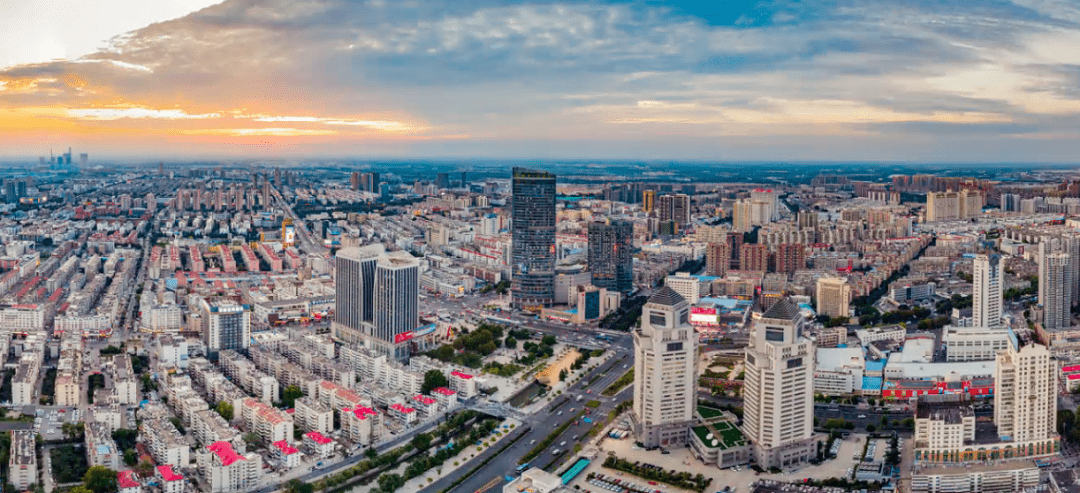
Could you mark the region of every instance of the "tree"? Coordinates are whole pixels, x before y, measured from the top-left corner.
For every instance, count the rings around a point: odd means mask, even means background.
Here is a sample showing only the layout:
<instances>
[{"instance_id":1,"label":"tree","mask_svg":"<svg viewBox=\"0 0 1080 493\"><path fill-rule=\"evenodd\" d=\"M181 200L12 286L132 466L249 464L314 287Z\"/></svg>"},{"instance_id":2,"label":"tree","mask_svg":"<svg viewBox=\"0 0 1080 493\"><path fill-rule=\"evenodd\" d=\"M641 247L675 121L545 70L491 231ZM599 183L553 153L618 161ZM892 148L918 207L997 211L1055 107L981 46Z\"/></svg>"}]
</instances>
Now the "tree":
<instances>
[{"instance_id":1,"label":"tree","mask_svg":"<svg viewBox=\"0 0 1080 493\"><path fill-rule=\"evenodd\" d=\"M298 479L292 479L286 483L285 493L313 493L314 487L310 484L302 481Z\"/></svg>"},{"instance_id":2,"label":"tree","mask_svg":"<svg viewBox=\"0 0 1080 493\"><path fill-rule=\"evenodd\" d=\"M542 343L549 346L554 346L557 342L556 337L552 335L545 335L542 339Z\"/></svg>"},{"instance_id":3,"label":"tree","mask_svg":"<svg viewBox=\"0 0 1080 493\"><path fill-rule=\"evenodd\" d=\"M303 397L303 391L297 385L287 386L282 395L282 401L286 408L293 408L295 405L295 399Z\"/></svg>"},{"instance_id":4,"label":"tree","mask_svg":"<svg viewBox=\"0 0 1080 493\"><path fill-rule=\"evenodd\" d=\"M432 438L429 434L425 433L420 433L414 437L411 441L412 447L418 451L423 451L429 448L431 444Z\"/></svg>"},{"instance_id":5,"label":"tree","mask_svg":"<svg viewBox=\"0 0 1080 493\"><path fill-rule=\"evenodd\" d=\"M141 460L135 468L135 470L139 476L144 477L148 477L152 475L154 467L150 461L146 460Z\"/></svg>"},{"instance_id":6,"label":"tree","mask_svg":"<svg viewBox=\"0 0 1080 493\"><path fill-rule=\"evenodd\" d=\"M242 439L247 443L247 445L253 448L258 447L261 443L261 438L257 434L249 432L243 435Z\"/></svg>"},{"instance_id":7,"label":"tree","mask_svg":"<svg viewBox=\"0 0 1080 493\"><path fill-rule=\"evenodd\" d=\"M508 349L512 350L516 350L517 348L517 341L514 337L508 336L504 341L504 346Z\"/></svg>"},{"instance_id":8,"label":"tree","mask_svg":"<svg viewBox=\"0 0 1080 493\"><path fill-rule=\"evenodd\" d=\"M84 485L94 493L110 493L118 491L117 476L117 472L106 467L102 466L94 466L89 468L83 478Z\"/></svg>"},{"instance_id":9,"label":"tree","mask_svg":"<svg viewBox=\"0 0 1080 493\"><path fill-rule=\"evenodd\" d=\"M866 431L869 433L873 433L876 431L876 427L872 424L867 424L866 427Z\"/></svg>"},{"instance_id":10,"label":"tree","mask_svg":"<svg viewBox=\"0 0 1080 493\"><path fill-rule=\"evenodd\" d=\"M370 447L365 450L364 454L367 458L372 460L376 459L379 455L378 450L374 447Z\"/></svg>"},{"instance_id":11,"label":"tree","mask_svg":"<svg viewBox=\"0 0 1080 493\"><path fill-rule=\"evenodd\" d=\"M135 466L138 461L138 452L134 449L126 449L123 454L123 460L126 465L131 466Z\"/></svg>"},{"instance_id":12,"label":"tree","mask_svg":"<svg viewBox=\"0 0 1080 493\"><path fill-rule=\"evenodd\" d=\"M225 420L231 422L234 416L234 406L230 403L226 401L222 401L217 404L215 409Z\"/></svg>"},{"instance_id":13,"label":"tree","mask_svg":"<svg viewBox=\"0 0 1080 493\"><path fill-rule=\"evenodd\" d=\"M565 381L566 377L567 377L568 373L566 369L564 369L559 372L559 381Z\"/></svg>"},{"instance_id":14,"label":"tree","mask_svg":"<svg viewBox=\"0 0 1080 493\"><path fill-rule=\"evenodd\" d=\"M450 384L447 378L440 370L433 370L435 369L427 371L424 375L424 380L421 389L421 393L426 394L430 393L434 388L446 387Z\"/></svg>"}]
</instances>

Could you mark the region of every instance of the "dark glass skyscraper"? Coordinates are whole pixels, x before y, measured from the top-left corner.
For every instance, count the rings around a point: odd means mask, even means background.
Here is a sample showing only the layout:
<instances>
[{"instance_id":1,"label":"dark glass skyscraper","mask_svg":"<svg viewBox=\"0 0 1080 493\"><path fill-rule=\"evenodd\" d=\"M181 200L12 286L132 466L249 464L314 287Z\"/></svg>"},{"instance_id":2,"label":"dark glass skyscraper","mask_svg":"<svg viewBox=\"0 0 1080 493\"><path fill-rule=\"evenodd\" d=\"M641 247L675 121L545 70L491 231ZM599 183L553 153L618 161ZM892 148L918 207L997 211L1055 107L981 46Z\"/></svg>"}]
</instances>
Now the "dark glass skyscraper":
<instances>
[{"instance_id":1,"label":"dark glass skyscraper","mask_svg":"<svg viewBox=\"0 0 1080 493\"><path fill-rule=\"evenodd\" d=\"M512 303L515 308L536 311L552 305L554 298L556 219L555 197L556 193L556 176L550 173L519 168L512 168L512 232L513 244L512 251L513 293Z\"/></svg>"},{"instance_id":2,"label":"dark glass skyscraper","mask_svg":"<svg viewBox=\"0 0 1080 493\"><path fill-rule=\"evenodd\" d=\"M633 224L627 221L591 222L588 228L588 264L589 270L592 275L592 284L598 287L628 293L633 289L632 248Z\"/></svg>"}]
</instances>

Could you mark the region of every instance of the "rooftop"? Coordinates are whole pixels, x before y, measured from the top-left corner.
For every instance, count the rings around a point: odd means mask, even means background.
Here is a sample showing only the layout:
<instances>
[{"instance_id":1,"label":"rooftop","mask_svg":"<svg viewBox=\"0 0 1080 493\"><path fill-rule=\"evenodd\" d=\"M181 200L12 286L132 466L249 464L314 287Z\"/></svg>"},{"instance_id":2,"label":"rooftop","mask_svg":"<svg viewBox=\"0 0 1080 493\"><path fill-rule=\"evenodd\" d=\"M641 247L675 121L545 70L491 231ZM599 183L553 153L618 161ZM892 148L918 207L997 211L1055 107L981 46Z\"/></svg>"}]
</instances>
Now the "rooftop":
<instances>
[{"instance_id":1,"label":"rooftop","mask_svg":"<svg viewBox=\"0 0 1080 493\"><path fill-rule=\"evenodd\" d=\"M298 449L290 445L286 440L281 440L271 443L275 448L285 455L290 455L298 453Z\"/></svg>"},{"instance_id":2,"label":"rooftop","mask_svg":"<svg viewBox=\"0 0 1080 493\"><path fill-rule=\"evenodd\" d=\"M168 482L182 480L183 476L175 473L172 469L172 465L164 465L156 467L157 471L161 476L163 480Z\"/></svg>"},{"instance_id":3,"label":"rooftop","mask_svg":"<svg viewBox=\"0 0 1080 493\"><path fill-rule=\"evenodd\" d=\"M305 433L305 436L309 437L318 444L323 445L331 443L332 441L330 438L326 437L319 432L315 431Z\"/></svg>"},{"instance_id":4,"label":"rooftop","mask_svg":"<svg viewBox=\"0 0 1080 493\"><path fill-rule=\"evenodd\" d=\"M922 467L913 474L932 475L968 474L976 472L990 472L1037 468L1036 463L1032 460L1024 460L1022 461L1014 461L991 463L971 463L960 466L948 466Z\"/></svg>"},{"instance_id":5,"label":"rooftop","mask_svg":"<svg viewBox=\"0 0 1080 493\"><path fill-rule=\"evenodd\" d=\"M212 452L218 457L224 466L229 466L238 461L244 459L233 448L229 442L220 441L214 443L207 447Z\"/></svg>"},{"instance_id":6,"label":"rooftop","mask_svg":"<svg viewBox=\"0 0 1080 493\"><path fill-rule=\"evenodd\" d=\"M649 304L655 304L667 306L674 306L682 302L686 302L684 298L668 286L665 286L650 297L648 301Z\"/></svg>"},{"instance_id":7,"label":"rooftop","mask_svg":"<svg viewBox=\"0 0 1080 493\"><path fill-rule=\"evenodd\" d=\"M785 320L796 320L801 312L800 308L788 298L783 298L774 304L767 310L763 313L762 318Z\"/></svg>"},{"instance_id":8,"label":"rooftop","mask_svg":"<svg viewBox=\"0 0 1080 493\"><path fill-rule=\"evenodd\" d=\"M135 478L135 472L132 470L125 470L117 473L117 477L118 485L121 489L128 488L136 488L140 486L138 482Z\"/></svg>"},{"instance_id":9,"label":"rooftop","mask_svg":"<svg viewBox=\"0 0 1080 493\"><path fill-rule=\"evenodd\" d=\"M974 410L972 406L962 402L939 402L939 403L920 401L917 407L917 417L921 419L929 419L937 421L944 421L948 424L957 424L962 422L963 418L974 416Z\"/></svg>"}]
</instances>

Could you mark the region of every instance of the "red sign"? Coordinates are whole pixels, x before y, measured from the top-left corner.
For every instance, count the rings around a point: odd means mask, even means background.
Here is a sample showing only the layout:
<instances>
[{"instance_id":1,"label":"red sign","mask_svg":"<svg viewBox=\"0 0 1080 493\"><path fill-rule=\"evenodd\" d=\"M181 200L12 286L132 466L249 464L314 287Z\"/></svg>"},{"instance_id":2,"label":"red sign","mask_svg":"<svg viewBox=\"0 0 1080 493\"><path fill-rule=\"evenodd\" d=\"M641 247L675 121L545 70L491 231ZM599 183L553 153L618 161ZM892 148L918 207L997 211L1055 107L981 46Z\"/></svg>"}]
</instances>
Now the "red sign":
<instances>
[{"instance_id":1,"label":"red sign","mask_svg":"<svg viewBox=\"0 0 1080 493\"><path fill-rule=\"evenodd\" d=\"M395 344L399 344L411 340L413 337L413 331L402 333L395 336Z\"/></svg>"},{"instance_id":2,"label":"red sign","mask_svg":"<svg viewBox=\"0 0 1080 493\"><path fill-rule=\"evenodd\" d=\"M700 315L717 315L717 311L715 308L697 307L691 307L691 314Z\"/></svg>"}]
</instances>

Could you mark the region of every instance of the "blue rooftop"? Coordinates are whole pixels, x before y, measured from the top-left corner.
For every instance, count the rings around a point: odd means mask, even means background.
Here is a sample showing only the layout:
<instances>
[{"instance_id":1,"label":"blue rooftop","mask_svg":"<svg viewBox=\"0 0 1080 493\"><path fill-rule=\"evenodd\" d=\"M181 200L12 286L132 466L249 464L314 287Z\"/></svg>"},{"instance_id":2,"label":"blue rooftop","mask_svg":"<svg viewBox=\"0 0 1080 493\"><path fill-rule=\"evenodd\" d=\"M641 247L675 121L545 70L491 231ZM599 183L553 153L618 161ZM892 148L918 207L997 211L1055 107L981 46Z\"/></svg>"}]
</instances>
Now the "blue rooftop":
<instances>
[{"instance_id":1,"label":"blue rooftop","mask_svg":"<svg viewBox=\"0 0 1080 493\"><path fill-rule=\"evenodd\" d=\"M865 367L866 371L883 371L885 366L886 362L885 360L867 360L865 363Z\"/></svg>"},{"instance_id":2,"label":"blue rooftop","mask_svg":"<svg viewBox=\"0 0 1080 493\"><path fill-rule=\"evenodd\" d=\"M883 381L883 377L863 377L862 388L864 390L881 390Z\"/></svg>"}]
</instances>

